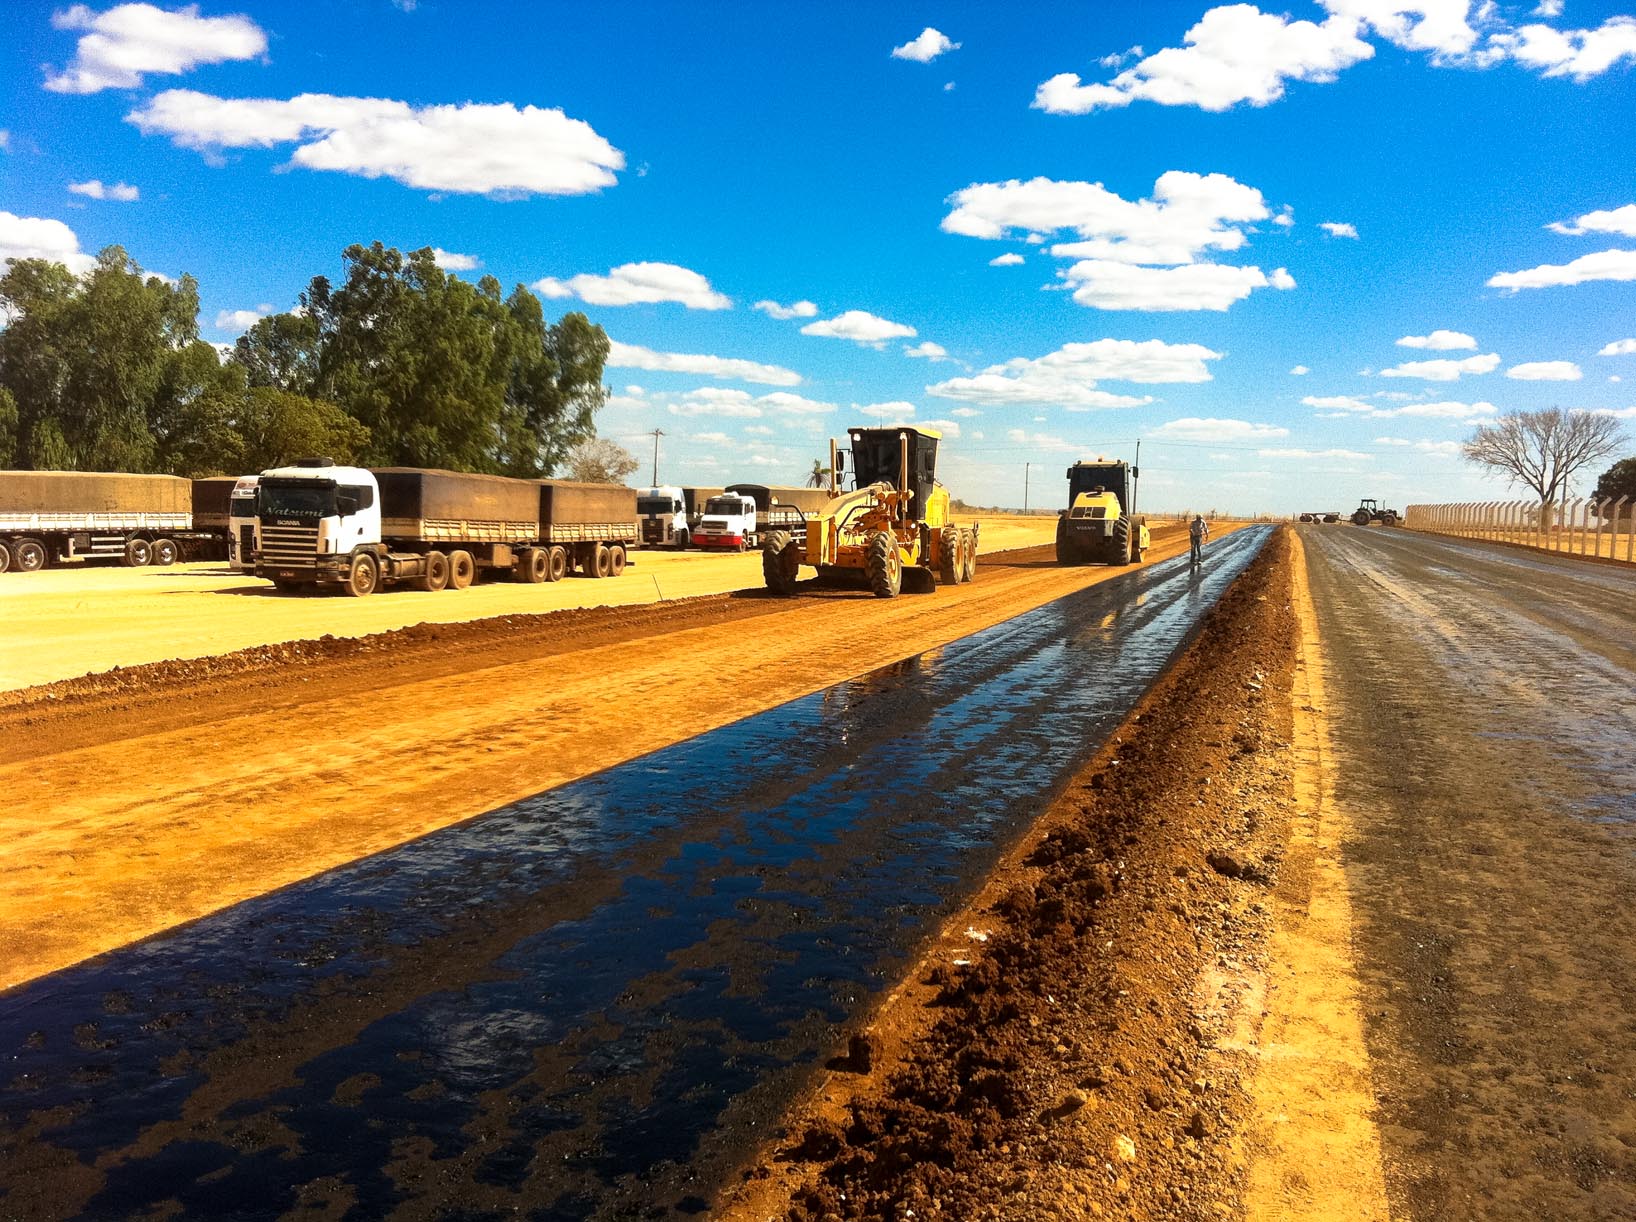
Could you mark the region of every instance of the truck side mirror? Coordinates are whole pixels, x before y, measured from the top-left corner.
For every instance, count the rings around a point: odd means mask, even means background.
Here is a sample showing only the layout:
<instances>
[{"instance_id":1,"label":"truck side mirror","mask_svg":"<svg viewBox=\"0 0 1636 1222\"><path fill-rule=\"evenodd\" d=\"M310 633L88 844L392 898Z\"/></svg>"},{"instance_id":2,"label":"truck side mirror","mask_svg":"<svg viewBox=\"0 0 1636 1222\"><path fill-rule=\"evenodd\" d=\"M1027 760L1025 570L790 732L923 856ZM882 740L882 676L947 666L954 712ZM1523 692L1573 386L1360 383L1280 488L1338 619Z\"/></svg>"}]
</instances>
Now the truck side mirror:
<instances>
[{"instance_id":1,"label":"truck side mirror","mask_svg":"<svg viewBox=\"0 0 1636 1222\"><path fill-rule=\"evenodd\" d=\"M336 501L337 513L341 516L350 516L358 512L359 506L357 498L350 496L338 496Z\"/></svg>"}]
</instances>

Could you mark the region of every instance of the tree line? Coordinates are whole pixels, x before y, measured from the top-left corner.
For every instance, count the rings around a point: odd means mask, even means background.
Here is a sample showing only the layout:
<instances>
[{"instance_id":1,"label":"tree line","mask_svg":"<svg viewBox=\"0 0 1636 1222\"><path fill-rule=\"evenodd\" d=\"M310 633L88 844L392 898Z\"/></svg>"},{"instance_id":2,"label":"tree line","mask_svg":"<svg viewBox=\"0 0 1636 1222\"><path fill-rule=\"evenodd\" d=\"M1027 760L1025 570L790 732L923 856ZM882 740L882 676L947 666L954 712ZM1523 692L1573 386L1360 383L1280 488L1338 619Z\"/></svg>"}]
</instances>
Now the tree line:
<instances>
[{"instance_id":1,"label":"tree line","mask_svg":"<svg viewBox=\"0 0 1636 1222\"><path fill-rule=\"evenodd\" d=\"M508 296L493 275L471 284L437 268L430 248L404 253L377 243L347 247L341 283L315 276L292 311L261 318L225 354L199 336L197 281L186 274L176 283L146 273L118 246L107 247L83 276L42 258L12 260L0 283L0 468L164 472L191 477L259 471L310 454L366 465L440 467L530 478L550 475L595 434L594 414L606 397L601 378L610 343L602 329L576 311L548 324L538 298L519 283Z\"/></svg>"}]
</instances>

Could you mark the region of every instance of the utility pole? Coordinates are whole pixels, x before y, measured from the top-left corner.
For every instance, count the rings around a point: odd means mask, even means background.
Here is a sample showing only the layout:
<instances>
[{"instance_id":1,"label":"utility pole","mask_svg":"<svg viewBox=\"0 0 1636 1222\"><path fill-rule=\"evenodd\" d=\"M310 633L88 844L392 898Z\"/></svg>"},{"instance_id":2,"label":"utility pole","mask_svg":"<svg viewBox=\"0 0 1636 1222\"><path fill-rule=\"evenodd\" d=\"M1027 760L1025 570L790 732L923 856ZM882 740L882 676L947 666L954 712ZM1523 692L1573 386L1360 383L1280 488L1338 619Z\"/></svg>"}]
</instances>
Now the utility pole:
<instances>
[{"instance_id":1,"label":"utility pole","mask_svg":"<svg viewBox=\"0 0 1636 1222\"><path fill-rule=\"evenodd\" d=\"M665 434L657 428L652 431L655 439L654 444L653 466L652 473L652 486L657 488L657 468L659 448L659 439Z\"/></svg>"},{"instance_id":2,"label":"utility pole","mask_svg":"<svg viewBox=\"0 0 1636 1222\"><path fill-rule=\"evenodd\" d=\"M1029 471L1032 463L1025 462L1025 482L1023 512L1026 516L1028 510L1029 490Z\"/></svg>"}]
</instances>

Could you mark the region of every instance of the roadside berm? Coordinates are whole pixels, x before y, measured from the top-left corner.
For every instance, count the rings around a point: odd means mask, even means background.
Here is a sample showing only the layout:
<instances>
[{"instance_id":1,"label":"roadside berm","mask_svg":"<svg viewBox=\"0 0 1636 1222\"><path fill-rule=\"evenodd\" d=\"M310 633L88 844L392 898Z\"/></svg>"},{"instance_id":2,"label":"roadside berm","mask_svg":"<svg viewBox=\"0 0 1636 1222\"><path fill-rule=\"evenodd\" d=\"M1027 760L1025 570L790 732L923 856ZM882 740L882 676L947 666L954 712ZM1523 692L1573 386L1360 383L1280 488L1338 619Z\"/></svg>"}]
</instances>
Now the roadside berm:
<instances>
[{"instance_id":1,"label":"roadside berm","mask_svg":"<svg viewBox=\"0 0 1636 1222\"><path fill-rule=\"evenodd\" d=\"M912 973L836 1054L723 1203L719 1215L735 1220L1213 1218L1241 1215L1249 1154L1241 1137L1251 1117L1255 1028L1259 1022L1273 905L1291 823L1295 774L1291 709L1299 632L1292 604L1292 538L1281 530L1207 618L1195 642L1004 861L972 903L950 920Z\"/></svg>"}]
</instances>

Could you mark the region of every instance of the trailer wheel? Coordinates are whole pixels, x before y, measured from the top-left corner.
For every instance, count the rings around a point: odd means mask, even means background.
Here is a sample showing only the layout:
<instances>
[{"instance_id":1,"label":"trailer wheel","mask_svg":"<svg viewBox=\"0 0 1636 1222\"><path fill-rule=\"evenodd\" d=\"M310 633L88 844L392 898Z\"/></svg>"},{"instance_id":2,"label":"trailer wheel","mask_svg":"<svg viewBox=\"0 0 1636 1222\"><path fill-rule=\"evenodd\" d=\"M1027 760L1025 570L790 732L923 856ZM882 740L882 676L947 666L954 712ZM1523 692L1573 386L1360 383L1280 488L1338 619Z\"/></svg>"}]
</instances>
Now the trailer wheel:
<instances>
[{"instance_id":1,"label":"trailer wheel","mask_svg":"<svg viewBox=\"0 0 1636 1222\"><path fill-rule=\"evenodd\" d=\"M544 549L529 547L521 549L516 553L513 566L513 580L527 584L543 583L547 561Z\"/></svg>"},{"instance_id":2,"label":"trailer wheel","mask_svg":"<svg viewBox=\"0 0 1636 1222\"><path fill-rule=\"evenodd\" d=\"M943 585L958 585L964 578L963 549L963 539L960 531L952 526L943 528L939 537L939 579Z\"/></svg>"},{"instance_id":3,"label":"trailer wheel","mask_svg":"<svg viewBox=\"0 0 1636 1222\"><path fill-rule=\"evenodd\" d=\"M902 571L901 558L895 538L887 531L877 531L869 538L865 560L865 568L871 590L877 598L892 598L899 594L902 587Z\"/></svg>"},{"instance_id":4,"label":"trailer wheel","mask_svg":"<svg viewBox=\"0 0 1636 1222\"><path fill-rule=\"evenodd\" d=\"M4 540L0 540L0 573L4 573L10 568L11 560L11 552L9 542Z\"/></svg>"},{"instance_id":5,"label":"trailer wheel","mask_svg":"<svg viewBox=\"0 0 1636 1222\"><path fill-rule=\"evenodd\" d=\"M440 592L448 587L450 576L449 556L440 551L434 550L427 553L425 559L425 571L415 582L416 588L426 592Z\"/></svg>"},{"instance_id":6,"label":"trailer wheel","mask_svg":"<svg viewBox=\"0 0 1636 1222\"><path fill-rule=\"evenodd\" d=\"M142 567L148 565L153 557L153 547L146 539L134 538L127 542L124 552L123 562L126 567Z\"/></svg>"},{"instance_id":7,"label":"trailer wheel","mask_svg":"<svg viewBox=\"0 0 1636 1222\"><path fill-rule=\"evenodd\" d=\"M615 544L609 550L609 575L613 577L621 576L625 570L627 563L626 549L621 545Z\"/></svg>"},{"instance_id":8,"label":"trailer wheel","mask_svg":"<svg viewBox=\"0 0 1636 1222\"><path fill-rule=\"evenodd\" d=\"M167 538L161 538L153 542L151 546L151 563L156 566L169 566L175 564L179 556L179 547L175 541Z\"/></svg>"},{"instance_id":9,"label":"trailer wheel","mask_svg":"<svg viewBox=\"0 0 1636 1222\"><path fill-rule=\"evenodd\" d=\"M544 579L548 582L556 582L561 580L569 573L570 563L568 550L558 544L548 549L547 556L547 565Z\"/></svg>"},{"instance_id":10,"label":"trailer wheel","mask_svg":"<svg viewBox=\"0 0 1636 1222\"><path fill-rule=\"evenodd\" d=\"M476 574L475 564L471 552L464 550L455 550L448 554L450 570L448 587L457 590L466 589L472 584Z\"/></svg>"},{"instance_id":11,"label":"trailer wheel","mask_svg":"<svg viewBox=\"0 0 1636 1222\"><path fill-rule=\"evenodd\" d=\"M596 543L589 559L584 568L585 576L593 578L604 578L608 576L609 570L609 549L601 543Z\"/></svg>"}]
</instances>

